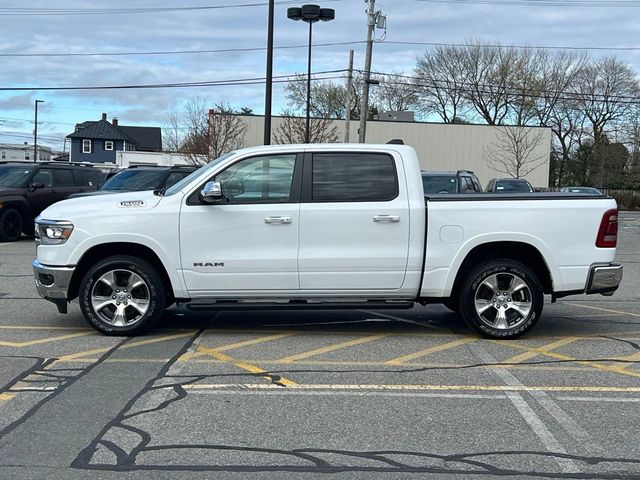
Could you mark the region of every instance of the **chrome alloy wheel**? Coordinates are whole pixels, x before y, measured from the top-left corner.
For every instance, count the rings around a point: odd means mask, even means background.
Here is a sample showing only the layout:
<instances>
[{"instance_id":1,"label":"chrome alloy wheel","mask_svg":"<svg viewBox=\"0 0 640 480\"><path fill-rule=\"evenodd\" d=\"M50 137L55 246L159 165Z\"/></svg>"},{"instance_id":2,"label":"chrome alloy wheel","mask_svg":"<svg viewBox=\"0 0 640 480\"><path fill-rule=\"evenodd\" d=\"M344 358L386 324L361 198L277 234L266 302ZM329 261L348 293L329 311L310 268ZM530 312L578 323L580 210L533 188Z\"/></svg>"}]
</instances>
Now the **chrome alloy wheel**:
<instances>
[{"instance_id":1,"label":"chrome alloy wheel","mask_svg":"<svg viewBox=\"0 0 640 480\"><path fill-rule=\"evenodd\" d=\"M519 275L511 273L497 273L486 278L476 289L474 295L474 304L476 313L485 324L495 329L504 330L516 327L523 323L527 318L532 310L533 295L529 286Z\"/></svg>"},{"instance_id":2,"label":"chrome alloy wheel","mask_svg":"<svg viewBox=\"0 0 640 480\"><path fill-rule=\"evenodd\" d=\"M150 302L150 293L148 284L137 274L129 270L121 269L106 271L97 280L92 288L90 297L92 308L102 321L112 326L119 327L131 326L140 321L148 310Z\"/></svg>"}]
</instances>

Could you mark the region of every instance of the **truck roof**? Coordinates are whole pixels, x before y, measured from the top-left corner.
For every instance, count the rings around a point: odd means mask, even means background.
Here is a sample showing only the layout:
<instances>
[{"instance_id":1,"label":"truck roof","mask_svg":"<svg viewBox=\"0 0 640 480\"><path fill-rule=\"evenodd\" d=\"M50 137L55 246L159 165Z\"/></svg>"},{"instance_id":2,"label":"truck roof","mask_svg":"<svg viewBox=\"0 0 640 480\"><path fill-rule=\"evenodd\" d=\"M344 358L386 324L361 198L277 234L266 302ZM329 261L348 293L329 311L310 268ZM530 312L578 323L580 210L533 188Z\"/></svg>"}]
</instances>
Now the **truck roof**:
<instances>
[{"instance_id":1,"label":"truck roof","mask_svg":"<svg viewBox=\"0 0 640 480\"><path fill-rule=\"evenodd\" d=\"M393 151L411 153L415 153L414 148L408 145L392 144L372 144L350 143L316 143L312 144L295 144L258 146L239 149L234 152L239 153L249 153L272 152L311 151L350 151L354 150L361 151Z\"/></svg>"}]
</instances>

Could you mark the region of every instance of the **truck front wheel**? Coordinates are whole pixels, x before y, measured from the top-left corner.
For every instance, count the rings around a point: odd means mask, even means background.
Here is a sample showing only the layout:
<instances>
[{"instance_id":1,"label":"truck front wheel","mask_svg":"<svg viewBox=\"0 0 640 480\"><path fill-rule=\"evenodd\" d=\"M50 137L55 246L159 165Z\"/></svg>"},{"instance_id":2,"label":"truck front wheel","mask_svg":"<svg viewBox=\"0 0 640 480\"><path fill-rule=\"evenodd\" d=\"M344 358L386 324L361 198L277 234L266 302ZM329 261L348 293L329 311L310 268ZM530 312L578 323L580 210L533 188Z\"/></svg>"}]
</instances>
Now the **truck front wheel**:
<instances>
[{"instance_id":1,"label":"truck front wheel","mask_svg":"<svg viewBox=\"0 0 640 480\"><path fill-rule=\"evenodd\" d=\"M500 259L480 264L470 272L463 284L459 300L460 311L466 323L487 338L508 339L516 338L533 328L542 313L544 298L543 289L538 278L533 271L521 263L508 259Z\"/></svg>"},{"instance_id":2,"label":"truck front wheel","mask_svg":"<svg viewBox=\"0 0 640 480\"><path fill-rule=\"evenodd\" d=\"M136 335L154 325L159 319L165 307L165 287L161 276L156 269L147 262L139 258L130 256L114 256L102 260L87 272L80 284L79 301L82 312L86 320L97 330L106 335Z\"/></svg>"}]
</instances>

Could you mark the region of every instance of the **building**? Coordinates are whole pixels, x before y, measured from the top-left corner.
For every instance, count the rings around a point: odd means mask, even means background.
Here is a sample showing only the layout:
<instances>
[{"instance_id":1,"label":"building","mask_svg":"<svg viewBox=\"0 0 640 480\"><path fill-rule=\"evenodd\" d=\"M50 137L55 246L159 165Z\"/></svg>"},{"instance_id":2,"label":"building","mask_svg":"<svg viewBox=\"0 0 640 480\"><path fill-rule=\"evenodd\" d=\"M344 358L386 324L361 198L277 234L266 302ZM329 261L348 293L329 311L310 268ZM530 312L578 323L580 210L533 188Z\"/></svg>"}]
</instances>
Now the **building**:
<instances>
[{"instance_id":1,"label":"building","mask_svg":"<svg viewBox=\"0 0 640 480\"><path fill-rule=\"evenodd\" d=\"M547 187L549 179L549 167L551 143L551 129L544 127L500 127L485 125L451 124L375 120L367 122L367 143L385 143L392 139L402 139L405 144L412 146L416 149L422 170L451 170L466 169L474 171L484 187L492 178L509 176L492 168L490 159L498 153L506 154L509 148L505 133L519 129L527 135L530 142L535 142L529 153L530 158L536 160L537 168L523 177L536 187ZM264 116L239 115L248 127L245 137L244 146L263 145ZM358 142L358 121L351 121L349 142ZM334 120L333 124L337 130L338 138L344 139L344 120ZM272 117L272 143L275 133L282 123L282 117Z\"/></svg>"},{"instance_id":2,"label":"building","mask_svg":"<svg viewBox=\"0 0 640 480\"><path fill-rule=\"evenodd\" d=\"M107 121L107 116L104 112L100 121L87 121L76 125L75 131L66 137L70 139L69 162L116 163L116 155L118 151L129 151L162 152L161 128L157 127L123 126L119 124L117 118L113 118L111 123Z\"/></svg>"},{"instance_id":3,"label":"building","mask_svg":"<svg viewBox=\"0 0 640 480\"><path fill-rule=\"evenodd\" d=\"M116 166L120 168L124 168L135 165L147 165L170 166L188 166L193 164L187 156L179 153L159 152L124 151L118 151L116 158ZM195 159L201 165L205 164L207 159L205 154Z\"/></svg>"},{"instance_id":4,"label":"building","mask_svg":"<svg viewBox=\"0 0 640 480\"><path fill-rule=\"evenodd\" d=\"M34 145L26 143L20 144L6 144L0 143L0 161L34 161ZM38 145L37 150L37 161L50 161L52 158L52 151L49 147Z\"/></svg>"}]
</instances>

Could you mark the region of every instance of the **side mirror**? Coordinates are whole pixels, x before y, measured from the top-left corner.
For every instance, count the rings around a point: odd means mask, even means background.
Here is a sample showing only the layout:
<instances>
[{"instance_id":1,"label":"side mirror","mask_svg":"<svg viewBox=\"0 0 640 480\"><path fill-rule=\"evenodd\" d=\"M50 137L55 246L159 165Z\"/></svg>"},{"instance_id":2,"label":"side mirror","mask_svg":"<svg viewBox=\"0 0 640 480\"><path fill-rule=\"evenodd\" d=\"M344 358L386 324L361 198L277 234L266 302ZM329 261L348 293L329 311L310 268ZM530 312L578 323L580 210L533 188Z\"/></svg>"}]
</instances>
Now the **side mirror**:
<instances>
[{"instance_id":1,"label":"side mirror","mask_svg":"<svg viewBox=\"0 0 640 480\"><path fill-rule=\"evenodd\" d=\"M213 203L221 201L223 198L222 190L220 182L216 181L208 181L204 186L200 193L200 196L203 201L209 203Z\"/></svg>"},{"instance_id":2,"label":"side mirror","mask_svg":"<svg viewBox=\"0 0 640 480\"><path fill-rule=\"evenodd\" d=\"M43 183L39 182L32 182L31 187L31 188L35 190L36 189L44 188L45 185Z\"/></svg>"}]
</instances>

